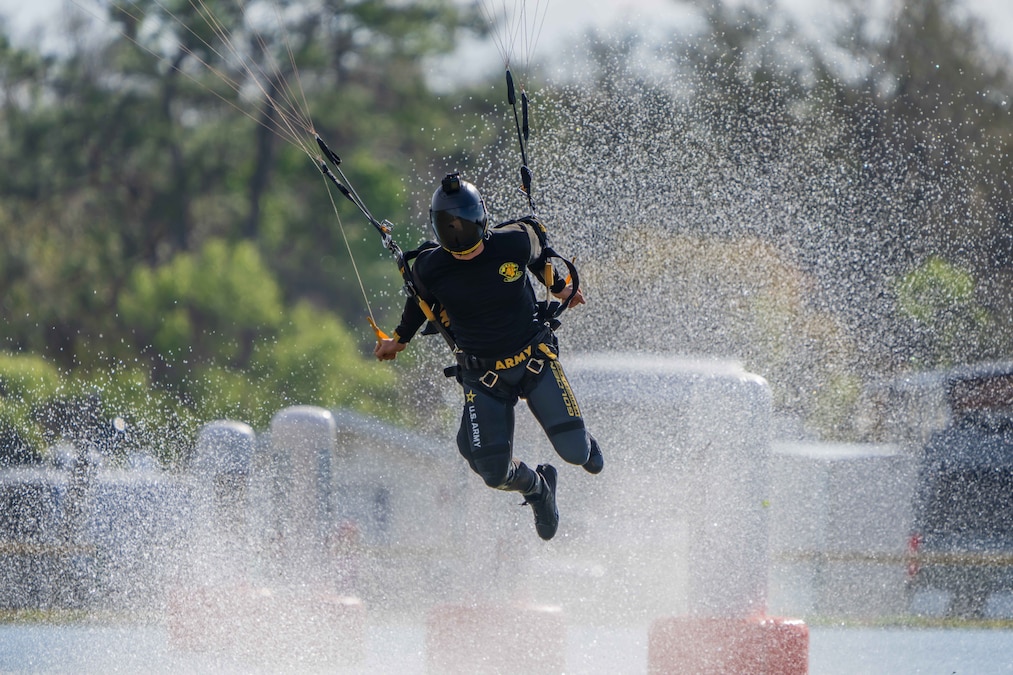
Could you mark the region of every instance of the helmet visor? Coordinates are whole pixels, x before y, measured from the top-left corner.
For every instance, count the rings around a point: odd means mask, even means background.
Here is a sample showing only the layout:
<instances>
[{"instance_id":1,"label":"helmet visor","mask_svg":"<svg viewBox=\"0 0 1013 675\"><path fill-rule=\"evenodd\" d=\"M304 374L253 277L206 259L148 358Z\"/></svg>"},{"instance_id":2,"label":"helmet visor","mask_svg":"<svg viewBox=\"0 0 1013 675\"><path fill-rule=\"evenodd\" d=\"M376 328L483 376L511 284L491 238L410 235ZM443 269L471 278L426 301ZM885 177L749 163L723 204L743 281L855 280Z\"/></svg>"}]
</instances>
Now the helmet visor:
<instances>
[{"instance_id":1,"label":"helmet visor","mask_svg":"<svg viewBox=\"0 0 1013 675\"><path fill-rule=\"evenodd\" d=\"M487 220L487 216L483 205L479 203L434 212L432 216L432 225L436 236L442 246L452 252L459 253L466 252L479 244L484 236Z\"/></svg>"}]
</instances>

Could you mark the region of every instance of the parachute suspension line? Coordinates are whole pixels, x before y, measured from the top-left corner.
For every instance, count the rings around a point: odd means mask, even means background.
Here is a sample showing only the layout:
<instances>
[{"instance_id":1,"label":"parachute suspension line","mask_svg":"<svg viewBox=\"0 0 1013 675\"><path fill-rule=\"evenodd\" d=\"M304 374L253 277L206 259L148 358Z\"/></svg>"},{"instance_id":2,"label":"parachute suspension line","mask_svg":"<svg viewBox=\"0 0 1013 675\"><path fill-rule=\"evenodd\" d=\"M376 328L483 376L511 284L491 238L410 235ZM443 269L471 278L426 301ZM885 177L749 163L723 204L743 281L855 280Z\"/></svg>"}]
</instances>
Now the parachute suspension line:
<instances>
[{"instance_id":1,"label":"parachute suspension line","mask_svg":"<svg viewBox=\"0 0 1013 675\"><path fill-rule=\"evenodd\" d=\"M477 5L482 16L490 29L490 36L500 56L505 60L507 59L507 51L501 35L495 30L496 24L496 18L490 11L483 2L479 1Z\"/></svg>"},{"instance_id":2,"label":"parachute suspension line","mask_svg":"<svg viewBox=\"0 0 1013 675\"><path fill-rule=\"evenodd\" d=\"M522 60L521 66L526 70L528 68L547 16L548 0L537 0L533 3L529 3L525 0L502 0L497 11L488 5L495 7L498 3L479 0L478 5L483 16L490 28L490 33L500 55L508 68L512 65L514 53L519 41ZM529 13L529 4L534 4L534 10Z\"/></svg>"},{"instance_id":3,"label":"parachute suspension line","mask_svg":"<svg viewBox=\"0 0 1013 675\"><path fill-rule=\"evenodd\" d=\"M303 118L306 123L305 128L316 137L315 127L309 113L309 104L307 99L299 70L297 66L294 53L286 31L282 31L282 39L295 77L298 90L302 104ZM276 3L274 6L279 25L283 25L282 18L279 7ZM298 106L292 105L298 110Z\"/></svg>"},{"instance_id":4,"label":"parachute suspension line","mask_svg":"<svg viewBox=\"0 0 1013 675\"><path fill-rule=\"evenodd\" d=\"M447 328L441 323L430 305L418 295L405 254L392 237L393 224L387 220L380 222L375 219L366 205L351 185L340 166L341 160L325 143L318 135L315 140L325 159L320 159L319 169L327 179L335 185L342 194L354 204L380 234L383 245L393 256L403 280L405 293L416 301L426 318L441 335L451 350L457 353L457 345ZM378 326L370 313L368 320L375 333L378 340L390 339ZM341 177L340 181L330 169L327 162L330 162Z\"/></svg>"},{"instance_id":5,"label":"parachute suspension line","mask_svg":"<svg viewBox=\"0 0 1013 675\"><path fill-rule=\"evenodd\" d=\"M545 21L548 4L548 0L543 3L539 0L535 2L535 8L529 19L527 10L528 6L526 2L522 4L520 21L525 27L521 34L522 38L523 65L525 70L529 68Z\"/></svg>"},{"instance_id":6,"label":"parachute suspension line","mask_svg":"<svg viewBox=\"0 0 1013 675\"><path fill-rule=\"evenodd\" d=\"M254 82L271 107L278 114L279 124L271 127L257 116L203 83L190 73L183 70L176 71L256 124L263 126L287 142L299 148L316 162L310 145L304 140L305 136L297 128L313 134L313 127L307 115L301 114L288 93L289 107L283 106L276 97L270 95L248 60L236 47L227 30L202 0L189 0L190 4L216 36L227 48L227 54L210 44L167 7L156 0L155 5L174 22L193 36L212 53L224 60L230 54L240 63L243 70ZM237 95L241 95L242 87L229 74L212 65L185 45L179 45L180 50L190 56L209 72L215 76ZM120 36L157 59L164 57L142 44L134 37L120 30ZM126 3L119 7L119 11L139 23L143 20L143 15L131 14ZM278 83L284 93L290 89L282 74L278 70ZM76 0L72 0L80 8L97 19L102 20L91 8L85 7ZM270 54L258 33L258 39L265 54ZM128 0L130 6L139 9L136 0ZM266 78L264 71L258 66L257 70Z\"/></svg>"},{"instance_id":7,"label":"parachute suspension line","mask_svg":"<svg viewBox=\"0 0 1013 675\"><path fill-rule=\"evenodd\" d=\"M284 22L278 2L272 2L271 6L274 11L278 26L282 29L280 33L283 46L288 57L289 64L296 80L297 87L294 91L280 67L275 61L261 33L255 31L254 35L262 52L270 62L270 73L258 68L264 78L271 82L278 82L283 100L288 106L280 106L274 98L261 85L260 90L280 114L292 111L291 118L284 114L285 120L293 134L299 138L299 144L309 156L313 156L308 141L304 141L303 136L291 128L296 125L304 132L316 135L309 112L309 107L287 31L283 29ZM240 0L236 1L244 17L246 17L246 5ZM260 80L247 68L252 79L260 85ZM232 51L238 55L238 49ZM203 4L205 0L197 0ZM229 41L226 34L224 40ZM247 62L243 60L244 67Z\"/></svg>"},{"instance_id":8,"label":"parachute suspension line","mask_svg":"<svg viewBox=\"0 0 1013 675\"><path fill-rule=\"evenodd\" d=\"M308 113L308 106L302 86L301 80L297 80L299 95L298 99L280 67L275 61L262 35L254 31L254 39L268 63L266 68L258 65L252 66L237 47L225 26L219 21L204 0L189 0L190 5L205 21L229 52L240 63L243 70L255 84L272 110L276 113L286 139L298 147L310 158L316 160L304 135L313 132L313 125ZM286 30L281 30L281 34L292 69L298 79L298 72ZM194 35L210 50L224 60L224 56L191 30ZM241 0L237 0L237 5L243 18L247 20L246 6ZM279 27L284 25L277 4L272 4ZM272 91L276 86L279 92L277 96L268 91L264 81L271 83ZM238 85L232 83L233 90L240 94Z\"/></svg>"},{"instance_id":9,"label":"parachute suspension line","mask_svg":"<svg viewBox=\"0 0 1013 675\"><path fill-rule=\"evenodd\" d=\"M522 83L520 87L520 112L517 105L517 93L511 68L515 48L520 41L524 68L528 67L547 15L548 0L535 0L532 4L522 0L511 2L504 0L498 6L491 0L489 4L479 0L478 5L490 28L490 34L505 64L508 99L512 109L521 157L521 189L527 200L531 215L535 215L535 204L532 193L532 173L529 167L526 146L529 136L529 99ZM534 5L533 10L529 11L529 3ZM498 12L492 8L497 6Z\"/></svg>"},{"instance_id":10,"label":"parachute suspension line","mask_svg":"<svg viewBox=\"0 0 1013 675\"><path fill-rule=\"evenodd\" d=\"M351 185L340 166L341 158L330 149L318 134L315 139L324 159L320 159L318 167L324 177L328 180L350 201L357 207L371 225L377 230L386 249L392 254L405 282L405 291L411 296L415 295L414 286L411 281L403 252L393 239L391 233L394 225L387 220L377 221L361 198ZM367 319L378 340L389 339L389 336L380 329L375 320L368 299L366 299L368 315ZM340 227L364 298L367 298L365 288L356 266L343 226ZM327 162L331 163L340 176L340 181L330 169ZM328 185L328 192L337 216L337 208ZM339 226L341 221L339 216Z\"/></svg>"},{"instance_id":11,"label":"parachute suspension line","mask_svg":"<svg viewBox=\"0 0 1013 675\"><path fill-rule=\"evenodd\" d=\"M387 221L379 222L372 215L341 169L340 159L323 141L316 131L308 112L309 108L287 32L282 29L282 38L298 88L298 99L277 63L271 62L271 75L258 66L256 73L251 69L225 30L214 29L219 38L239 60L247 74L257 85L266 100L277 113L289 136L320 168L334 215L367 311L367 320L378 340L389 339L388 335L380 329L375 319L362 276L359 270L331 188L331 184L356 205L380 233L385 247L393 253L404 276L405 266L403 253L391 237L392 224ZM264 88L263 79L279 87L281 97L288 107L282 105ZM296 127L312 135L322 156L311 150ZM259 33L254 34L264 57L271 60L271 52ZM323 157L332 163L341 177L340 182L329 169ZM280 27L284 25L277 4L273 4ZM245 17L245 6L238 0L241 11ZM205 9L204 0L190 0L191 4L198 1ZM410 288L410 282L406 281L406 288ZM296 102L301 101L302 109ZM307 111L300 115L300 110Z\"/></svg>"},{"instance_id":12,"label":"parachute suspension line","mask_svg":"<svg viewBox=\"0 0 1013 675\"><path fill-rule=\"evenodd\" d=\"M359 271L336 203L331 186L325 172L322 176L335 217L343 240L366 307L368 317L368 321L379 339L387 339L387 336L379 328L376 323L362 277Z\"/></svg>"},{"instance_id":13,"label":"parachute suspension line","mask_svg":"<svg viewBox=\"0 0 1013 675\"><path fill-rule=\"evenodd\" d=\"M340 158L329 149L317 133L309 114L309 107L290 42L277 3L273 3L285 48L297 85L297 97L260 33L253 30L254 38L264 57L270 64L267 71L240 51L225 25L217 18L205 0L187 0L190 6L223 46L219 49L198 33L180 17L158 0L153 0L153 4L182 29L191 35L211 53L224 61L235 60L261 93L265 101L277 115L276 123L270 124L213 89L190 72L177 68L178 73L252 121L303 151L322 170L332 210L337 223L368 313L367 319L378 339L390 339L376 324L362 276L356 263L329 181L359 208L381 235L384 245L394 256L405 282L405 291L416 297L404 254L391 237L393 225L388 221L378 222L354 189L343 184L331 173L325 161L305 139L307 134L312 136L324 158L333 163L345 184L350 184L340 167ZM193 59L241 98L243 87L226 72L212 65L186 45L178 44L179 50ZM143 23L144 15L136 0L125 0L118 10L138 24ZM452 349L457 349L451 335L440 325L431 308L421 298L417 298L424 313L434 324ZM119 35L159 61L164 57L121 29ZM102 20L94 10L80 4L80 0L71 1L96 20ZM248 19L242 0L236 0L244 19ZM268 91L265 81L269 83L272 91Z\"/></svg>"},{"instance_id":14,"label":"parachute suspension line","mask_svg":"<svg viewBox=\"0 0 1013 675\"><path fill-rule=\"evenodd\" d=\"M525 65L530 67L530 60L545 21L548 1L544 4L537 2L533 15L529 17L526 3L520 1L520 10L515 20L506 7L506 0L504 0L503 15L507 18L506 29L509 39L498 32L499 25L492 13L480 2L481 7L490 25L493 38L505 63L507 91L507 99L512 109L521 160L520 174L522 191L527 199L533 225L541 229L540 236L544 239L543 252L546 257L543 281L546 288L544 308L539 312L553 330L559 325L558 318L569 306L579 289L579 275L574 264L554 251L548 243L548 233L536 216L536 209L532 191L532 173L528 164L527 147L530 133L528 96L522 84L520 88L520 113L517 104L517 93L511 68L512 54L518 35L522 35ZM552 262L553 258L560 260L568 270L564 282L570 289L568 295L560 301L553 300L551 289L555 278ZM522 31L523 26L531 26Z\"/></svg>"}]
</instances>

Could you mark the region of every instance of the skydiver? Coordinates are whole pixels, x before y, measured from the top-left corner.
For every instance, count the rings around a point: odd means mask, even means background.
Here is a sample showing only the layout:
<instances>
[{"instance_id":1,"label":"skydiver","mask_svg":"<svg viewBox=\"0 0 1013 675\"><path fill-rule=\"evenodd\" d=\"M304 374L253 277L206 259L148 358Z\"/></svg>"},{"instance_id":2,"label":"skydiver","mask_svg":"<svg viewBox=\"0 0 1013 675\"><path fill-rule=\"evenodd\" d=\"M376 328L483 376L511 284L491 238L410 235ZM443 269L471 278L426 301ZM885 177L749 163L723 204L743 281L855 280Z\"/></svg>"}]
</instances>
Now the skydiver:
<instances>
[{"instance_id":1,"label":"skydiver","mask_svg":"<svg viewBox=\"0 0 1013 675\"><path fill-rule=\"evenodd\" d=\"M579 465L592 474L601 473L604 463L598 443L588 430L559 360L557 343L549 325L540 314L527 269L544 282L546 263L544 228L533 218L524 218L489 228L489 215L478 189L455 173L446 175L431 200L430 225L438 243L423 247L416 258L411 272L417 296L444 311L458 349L457 377L463 389L464 407L456 444L462 456L490 488L520 492L533 510L538 536L547 541L557 532L558 514L556 503L557 470L549 463L533 469L513 457L514 406L523 397L557 453L567 463ZM416 299L407 298L399 324L392 337L379 340L373 353L380 361L395 359L427 320ZM584 294L554 272L549 292L572 307L585 303Z\"/></svg>"}]
</instances>

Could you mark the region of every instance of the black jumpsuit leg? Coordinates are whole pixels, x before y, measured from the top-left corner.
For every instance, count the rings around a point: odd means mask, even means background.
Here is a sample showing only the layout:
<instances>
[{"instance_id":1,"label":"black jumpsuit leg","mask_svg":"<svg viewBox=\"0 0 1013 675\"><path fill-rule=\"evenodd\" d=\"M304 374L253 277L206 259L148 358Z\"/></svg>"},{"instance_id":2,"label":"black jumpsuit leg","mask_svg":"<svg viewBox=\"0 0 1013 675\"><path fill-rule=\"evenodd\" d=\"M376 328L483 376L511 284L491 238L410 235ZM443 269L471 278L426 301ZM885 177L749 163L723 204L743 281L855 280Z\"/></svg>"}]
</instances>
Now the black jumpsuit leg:
<instances>
[{"instance_id":1,"label":"black jumpsuit leg","mask_svg":"<svg viewBox=\"0 0 1013 675\"><path fill-rule=\"evenodd\" d=\"M495 392L466 376L462 382L465 399L461 423L457 438L458 447L461 454L468 462L470 467L480 476L489 487L510 491L518 491L525 494L532 492L538 484L538 475L525 464L512 458L512 447L514 428L514 409L518 398Z\"/></svg>"},{"instance_id":2,"label":"black jumpsuit leg","mask_svg":"<svg viewBox=\"0 0 1013 675\"><path fill-rule=\"evenodd\" d=\"M590 454L590 439L579 406L558 360L549 360L526 394L527 403L533 414L543 429L558 455L565 461L572 464L582 465L587 462Z\"/></svg>"}]
</instances>

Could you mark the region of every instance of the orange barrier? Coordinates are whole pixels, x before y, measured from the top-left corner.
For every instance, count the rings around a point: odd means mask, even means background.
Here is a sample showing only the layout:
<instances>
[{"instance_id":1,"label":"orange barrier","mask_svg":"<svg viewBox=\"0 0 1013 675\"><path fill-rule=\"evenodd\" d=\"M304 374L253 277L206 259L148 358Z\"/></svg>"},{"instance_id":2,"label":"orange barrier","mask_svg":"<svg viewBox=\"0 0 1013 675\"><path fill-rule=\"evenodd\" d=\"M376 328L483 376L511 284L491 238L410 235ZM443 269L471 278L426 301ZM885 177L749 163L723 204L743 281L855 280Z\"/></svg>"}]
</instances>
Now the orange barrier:
<instances>
[{"instance_id":1,"label":"orange barrier","mask_svg":"<svg viewBox=\"0 0 1013 675\"><path fill-rule=\"evenodd\" d=\"M557 607L526 605L489 605L439 605L430 610L426 620L426 647L428 672L446 674L532 674L551 673L557 675L565 671L566 651L566 628L561 609Z\"/></svg>"},{"instance_id":2,"label":"orange barrier","mask_svg":"<svg viewBox=\"0 0 1013 675\"><path fill-rule=\"evenodd\" d=\"M648 672L652 675L675 673L693 675L805 675L808 671L809 632L805 623L799 620L766 617L746 618L703 618L684 616L657 619L651 626L648 647Z\"/></svg>"}]
</instances>

